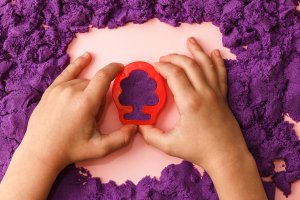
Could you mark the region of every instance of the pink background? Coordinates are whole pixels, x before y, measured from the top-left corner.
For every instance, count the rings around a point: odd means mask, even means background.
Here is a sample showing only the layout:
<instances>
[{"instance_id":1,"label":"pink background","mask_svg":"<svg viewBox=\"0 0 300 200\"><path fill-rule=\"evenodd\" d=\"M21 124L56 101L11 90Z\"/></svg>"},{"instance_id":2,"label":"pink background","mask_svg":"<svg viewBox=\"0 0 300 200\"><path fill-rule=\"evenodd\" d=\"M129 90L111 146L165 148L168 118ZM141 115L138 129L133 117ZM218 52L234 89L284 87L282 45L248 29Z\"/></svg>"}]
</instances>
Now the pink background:
<instances>
[{"instance_id":1,"label":"pink background","mask_svg":"<svg viewBox=\"0 0 300 200\"><path fill-rule=\"evenodd\" d=\"M91 64L82 75L82 77L91 78L97 70L109 63L114 62L120 62L126 64L139 60L151 63L158 61L159 57L171 53L180 53L189 55L185 45L186 39L190 36L195 36L202 45L206 51L210 52L217 48L221 50L223 57L228 58L235 59L235 55L231 54L230 51L222 46L222 36L218 28L209 23L196 24L192 25L184 24L177 28L168 25L160 22L155 19L141 25L129 24L114 30L102 29L91 29L88 33L78 34L69 47L68 52L73 60L86 51L92 52L94 58ZM103 183L113 180L120 184L129 179L136 183L147 175L159 177L161 172L168 164L175 163L181 163L180 159L169 156L145 144L140 135L137 135L132 144L127 147L104 158L77 163L78 166L83 166L89 169L93 176L100 177ZM173 101L172 95L168 90L168 97L167 104L158 118L156 126L166 130L171 129L176 123L179 117L176 107ZM111 91L109 91L106 108L103 115L100 128L102 132L107 133L122 126L118 119L118 114L111 97ZM287 199L295 200L300 198L300 180L292 186L292 195ZM277 171L284 170L283 161L275 161ZM277 200L285 199L281 191L277 190L276 195Z\"/></svg>"}]
</instances>

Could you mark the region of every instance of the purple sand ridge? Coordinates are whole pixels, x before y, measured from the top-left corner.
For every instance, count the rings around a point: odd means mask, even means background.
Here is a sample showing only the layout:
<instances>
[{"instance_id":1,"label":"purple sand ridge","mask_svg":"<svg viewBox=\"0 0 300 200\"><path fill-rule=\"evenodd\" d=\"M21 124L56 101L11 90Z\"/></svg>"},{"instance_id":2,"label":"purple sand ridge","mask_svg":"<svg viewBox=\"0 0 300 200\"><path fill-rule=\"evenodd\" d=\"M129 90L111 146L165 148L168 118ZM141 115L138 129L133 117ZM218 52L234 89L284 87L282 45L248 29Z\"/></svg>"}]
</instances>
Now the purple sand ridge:
<instances>
[{"instance_id":1,"label":"purple sand ridge","mask_svg":"<svg viewBox=\"0 0 300 200\"><path fill-rule=\"evenodd\" d=\"M130 73L129 77L128 77L121 81L121 86L122 92L119 98L120 103L125 106L133 106L133 112L125 114L124 118L128 120L149 120L151 117L151 115L147 113L143 113L142 109L145 106L154 106L158 104L158 98L155 92L157 85L155 81L151 78L148 75L145 71L141 70L135 70Z\"/></svg>"},{"instance_id":2,"label":"purple sand ridge","mask_svg":"<svg viewBox=\"0 0 300 200\"><path fill-rule=\"evenodd\" d=\"M237 56L237 60L227 60L226 65L228 73L229 103L240 125L248 146L256 161L262 177L272 177L271 182L263 182L269 199L274 199L275 185L283 190L285 194L290 194L290 184L300 179L300 143L291 125L284 121L283 113L288 113L295 121L300 121L300 12L296 10L297 0L276 0L272 1L250 0L137 0L87 0L68 0L64 1L56 0L43 1L33 0L17 0L13 3L9 0L0 0L0 180L2 179L14 151L22 140L30 114L37 104L45 90L70 61L66 50L76 33L88 31L90 25L97 28L117 28L129 22L141 24L152 18L156 18L173 26L178 26L182 23L193 23L210 22L219 27L222 34L223 45L228 48ZM111 199L218 199L210 178L206 173L202 177L191 164L184 162L178 165L170 165L163 170L159 179L145 177L136 185L129 181L121 185L111 182L104 184L97 178L81 175L74 165L69 166L60 174L51 191L49 199ZM274 171L273 159L283 159L286 163L286 170L278 173Z\"/></svg>"}]
</instances>

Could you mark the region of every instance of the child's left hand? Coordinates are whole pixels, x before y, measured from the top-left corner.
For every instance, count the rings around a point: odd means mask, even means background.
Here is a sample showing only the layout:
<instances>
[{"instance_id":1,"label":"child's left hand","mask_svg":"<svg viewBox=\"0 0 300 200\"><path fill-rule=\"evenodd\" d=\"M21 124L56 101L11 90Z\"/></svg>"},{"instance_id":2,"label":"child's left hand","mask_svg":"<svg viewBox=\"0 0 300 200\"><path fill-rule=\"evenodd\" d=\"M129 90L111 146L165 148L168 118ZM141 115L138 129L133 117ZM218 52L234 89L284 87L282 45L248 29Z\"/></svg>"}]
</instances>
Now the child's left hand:
<instances>
[{"instance_id":1,"label":"child's left hand","mask_svg":"<svg viewBox=\"0 0 300 200\"><path fill-rule=\"evenodd\" d=\"M105 104L106 95L112 81L122 69L122 64L113 63L105 67L96 73L92 80L79 79L78 76L81 72L91 61L91 55L86 53L71 64L63 71L45 92L41 100L31 115L26 133L20 145L15 152L0 185L0 197L4 200L11 200L16 199L31 200L46 199L52 184L60 171L69 164L91 158L102 157L128 144L137 132L137 126L133 125L127 125L112 133L106 135L100 134L98 122Z\"/></svg>"},{"instance_id":2,"label":"child's left hand","mask_svg":"<svg viewBox=\"0 0 300 200\"><path fill-rule=\"evenodd\" d=\"M28 128L24 138L20 146L22 150L27 149L34 155L48 163L59 165L59 169L71 163L93 158L100 158L128 144L135 134L137 129L136 125L127 125L116 131L110 134L104 135L100 133L97 122L102 113L105 103L105 98L111 82L122 69L122 64L113 63L100 70L90 81L77 78L80 73L91 61L91 55L87 53L77 59L74 63L70 64L45 92L40 102L34 111L29 121Z\"/></svg>"}]
</instances>

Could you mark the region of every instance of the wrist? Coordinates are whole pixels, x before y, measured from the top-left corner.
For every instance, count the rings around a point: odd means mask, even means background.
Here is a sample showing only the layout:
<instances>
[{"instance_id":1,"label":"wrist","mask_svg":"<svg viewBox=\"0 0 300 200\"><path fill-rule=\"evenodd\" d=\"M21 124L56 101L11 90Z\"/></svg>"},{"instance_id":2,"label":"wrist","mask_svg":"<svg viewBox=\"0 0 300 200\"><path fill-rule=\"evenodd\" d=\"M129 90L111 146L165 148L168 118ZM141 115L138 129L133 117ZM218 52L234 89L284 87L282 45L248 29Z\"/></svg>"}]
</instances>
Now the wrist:
<instances>
[{"instance_id":1,"label":"wrist","mask_svg":"<svg viewBox=\"0 0 300 200\"><path fill-rule=\"evenodd\" d=\"M218 176L225 173L226 174L234 176L244 173L247 173L248 171L252 171L256 170L257 172L257 167L255 161L253 157L250 153L249 151L245 152L241 152L236 154L231 157L224 156L224 159L215 160L215 162L212 162L207 165L205 169L207 172L211 177L213 179Z\"/></svg>"},{"instance_id":2,"label":"wrist","mask_svg":"<svg viewBox=\"0 0 300 200\"><path fill-rule=\"evenodd\" d=\"M46 149L42 147L38 147L34 142L31 142L25 138L23 140L15 152L16 156L21 157L28 160L29 159L34 164L43 166L45 170L51 171L53 173L59 173L66 165L67 167L67 163L64 163L59 157L54 155Z\"/></svg>"},{"instance_id":3,"label":"wrist","mask_svg":"<svg viewBox=\"0 0 300 200\"><path fill-rule=\"evenodd\" d=\"M217 152L209 158L205 159L205 162L202 163L202 167L209 173L211 173L215 171L225 171L229 169L239 168L245 164L244 166L252 166L254 165L256 167L255 161L254 161L253 157L247 148L245 144L240 147L238 147L230 149L226 152Z\"/></svg>"},{"instance_id":4,"label":"wrist","mask_svg":"<svg viewBox=\"0 0 300 200\"><path fill-rule=\"evenodd\" d=\"M1 182L1 188L0 195L5 199L46 199L50 189L57 176L62 169L61 165L51 159L45 159L32 148L29 144L22 141L20 145L16 150L12 158L8 168ZM15 187L17 183L18 187Z\"/></svg>"},{"instance_id":5,"label":"wrist","mask_svg":"<svg viewBox=\"0 0 300 200\"><path fill-rule=\"evenodd\" d=\"M213 182L217 192L220 199L243 199L247 200L258 199L267 199L264 190L255 161L249 151L245 151L245 152L237 154L232 157L227 159L227 162L223 160L214 162L213 164L209 165L205 169L209 175Z\"/></svg>"}]
</instances>

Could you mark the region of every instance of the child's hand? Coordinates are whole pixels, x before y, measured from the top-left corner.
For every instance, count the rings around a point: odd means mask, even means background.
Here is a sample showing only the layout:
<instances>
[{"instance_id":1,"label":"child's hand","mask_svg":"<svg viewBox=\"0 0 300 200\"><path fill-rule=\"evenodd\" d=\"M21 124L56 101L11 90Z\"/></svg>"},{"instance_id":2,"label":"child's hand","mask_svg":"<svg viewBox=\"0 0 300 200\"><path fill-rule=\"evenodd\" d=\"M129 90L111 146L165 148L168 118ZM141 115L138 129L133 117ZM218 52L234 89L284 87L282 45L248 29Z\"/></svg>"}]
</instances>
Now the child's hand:
<instances>
[{"instance_id":1,"label":"child's hand","mask_svg":"<svg viewBox=\"0 0 300 200\"><path fill-rule=\"evenodd\" d=\"M91 62L91 55L87 53L77 59L74 63L70 64L45 92L40 102L32 113L25 136L13 156L6 173L2 180L0 187L0 193L1 199L7 200L14 199L22 199L26 200L39 199L46 199L51 186L59 172L68 164L79 161L92 158L101 157L128 144L135 134L137 129L136 125L128 125L108 135L103 135L99 132L97 122L101 115L105 102L106 94L109 88L111 82L122 69L122 65L114 63L109 65L97 72L91 81L78 78L79 73Z\"/></svg>"},{"instance_id":2,"label":"child's hand","mask_svg":"<svg viewBox=\"0 0 300 200\"><path fill-rule=\"evenodd\" d=\"M107 135L102 135L99 130L97 122L102 113L105 103L106 94L109 88L111 82L122 69L122 65L114 63L109 65L102 69L93 77L91 81L77 78L80 73L91 61L91 55L87 53L77 59L74 63L70 64L45 92L40 102L34 111L29 121L28 128L21 146L21 150L24 146L34 154L48 162L55 163L64 166L71 163L87 159L102 157L128 144L135 134L137 127L133 125L124 126L119 130Z\"/></svg>"},{"instance_id":3,"label":"child's hand","mask_svg":"<svg viewBox=\"0 0 300 200\"><path fill-rule=\"evenodd\" d=\"M239 199L250 200L259 199L261 200L266 198L254 159L249 152L247 148L238 124L229 108L226 98L227 94L227 82L226 71L223 60L218 50L214 50L210 58L201 48L194 38L189 38L187 46L193 56L193 59L183 55L173 54L162 57L156 67L157 71L165 78L174 96L174 99L180 114L180 119L174 129L166 133L152 126L140 126L140 130L146 142L160 149L170 155L185 159L203 167L208 173L212 179L220 199L228 199L232 200Z\"/></svg>"},{"instance_id":4,"label":"child's hand","mask_svg":"<svg viewBox=\"0 0 300 200\"><path fill-rule=\"evenodd\" d=\"M205 168L209 168L211 165L220 164L224 164L233 159L238 158L239 155L248 153L240 128L229 108L227 104L227 84L226 71L223 60L218 50L215 50L210 57L206 54L195 40L192 38L188 40L187 45L193 56L193 59L183 55L173 54L161 57L160 62L156 64L156 69L166 80L172 92L181 117L175 128L171 131L167 133L163 133L162 131L151 126L141 126L140 130L146 142L160 149L168 154L188 160Z\"/></svg>"}]
</instances>

